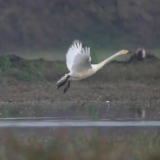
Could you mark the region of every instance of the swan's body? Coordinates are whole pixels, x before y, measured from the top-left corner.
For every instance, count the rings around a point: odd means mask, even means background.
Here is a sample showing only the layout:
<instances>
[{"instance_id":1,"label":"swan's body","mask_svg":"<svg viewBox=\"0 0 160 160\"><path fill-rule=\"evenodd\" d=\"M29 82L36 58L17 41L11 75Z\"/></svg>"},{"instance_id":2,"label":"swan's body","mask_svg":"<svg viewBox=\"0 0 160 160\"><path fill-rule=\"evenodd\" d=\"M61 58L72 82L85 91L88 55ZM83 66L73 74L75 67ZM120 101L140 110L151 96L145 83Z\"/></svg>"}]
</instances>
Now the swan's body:
<instances>
[{"instance_id":1,"label":"swan's body","mask_svg":"<svg viewBox=\"0 0 160 160\"><path fill-rule=\"evenodd\" d=\"M82 43L79 41L75 41L71 46L68 51L66 55L66 65L70 72L61 78L57 83L58 86L57 89L67 83L67 85L64 90L64 94L67 91L70 86L70 81L75 80L81 80L91 76L94 74L103 67L103 66L114 58L120 55L130 53L130 52L126 50L122 50L111 56L105 60L98 64L91 64L90 47L86 47L84 48L82 47Z\"/></svg>"}]
</instances>

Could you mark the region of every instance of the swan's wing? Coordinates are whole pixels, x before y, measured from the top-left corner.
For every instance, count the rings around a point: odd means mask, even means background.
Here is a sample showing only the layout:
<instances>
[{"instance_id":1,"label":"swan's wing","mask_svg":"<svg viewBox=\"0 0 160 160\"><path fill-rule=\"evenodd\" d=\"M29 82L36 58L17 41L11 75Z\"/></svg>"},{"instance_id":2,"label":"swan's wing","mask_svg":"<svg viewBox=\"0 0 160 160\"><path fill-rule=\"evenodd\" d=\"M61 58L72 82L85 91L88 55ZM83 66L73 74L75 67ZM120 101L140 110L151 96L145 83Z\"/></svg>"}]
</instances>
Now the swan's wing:
<instances>
[{"instance_id":1,"label":"swan's wing","mask_svg":"<svg viewBox=\"0 0 160 160\"><path fill-rule=\"evenodd\" d=\"M68 69L72 72L83 72L91 68L91 64L90 63L91 59L90 54L90 48L85 47L85 48L86 49L82 48L82 43L77 41L73 43L69 49L66 55L66 62Z\"/></svg>"}]
</instances>

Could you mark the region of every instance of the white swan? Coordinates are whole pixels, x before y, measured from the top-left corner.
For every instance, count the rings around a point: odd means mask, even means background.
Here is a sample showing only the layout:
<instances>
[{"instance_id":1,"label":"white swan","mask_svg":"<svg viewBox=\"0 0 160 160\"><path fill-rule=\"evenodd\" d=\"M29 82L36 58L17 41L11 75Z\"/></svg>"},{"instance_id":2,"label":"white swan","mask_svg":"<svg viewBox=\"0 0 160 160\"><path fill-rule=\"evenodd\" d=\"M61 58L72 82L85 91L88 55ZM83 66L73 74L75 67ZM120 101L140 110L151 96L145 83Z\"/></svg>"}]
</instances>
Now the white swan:
<instances>
[{"instance_id":1,"label":"white swan","mask_svg":"<svg viewBox=\"0 0 160 160\"><path fill-rule=\"evenodd\" d=\"M126 50L122 50L111 56L105 60L100 63L96 64L91 64L90 49L90 47L86 47L84 48L82 47L82 43L79 41L77 40L73 42L66 55L66 65L70 72L61 78L57 83L57 89L61 87L67 83L67 85L64 89L64 93L67 91L70 86L70 81L75 80L81 80L86 78L89 77L94 74L99 70L107 63L114 58L120 55L132 53L130 51Z\"/></svg>"}]
</instances>

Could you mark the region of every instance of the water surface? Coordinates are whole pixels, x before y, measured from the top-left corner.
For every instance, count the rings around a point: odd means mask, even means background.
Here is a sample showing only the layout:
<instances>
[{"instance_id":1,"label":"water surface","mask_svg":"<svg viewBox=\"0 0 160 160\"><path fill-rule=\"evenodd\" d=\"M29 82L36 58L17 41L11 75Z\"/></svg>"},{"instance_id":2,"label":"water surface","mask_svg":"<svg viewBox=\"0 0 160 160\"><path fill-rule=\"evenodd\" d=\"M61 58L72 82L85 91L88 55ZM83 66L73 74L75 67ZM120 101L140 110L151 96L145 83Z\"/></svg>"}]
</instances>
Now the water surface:
<instances>
[{"instance_id":1,"label":"water surface","mask_svg":"<svg viewBox=\"0 0 160 160\"><path fill-rule=\"evenodd\" d=\"M15 119L17 118L12 119L8 118L4 118L3 120L0 120L0 127L133 127L131 126L140 127L160 127L160 121L123 121L109 121L103 120L95 121L77 120L69 120L65 119L59 120L58 119L56 120L44 118L44 120L42 116L42 118L41 120L23 119Z\"/></svg>"}]
</instances>

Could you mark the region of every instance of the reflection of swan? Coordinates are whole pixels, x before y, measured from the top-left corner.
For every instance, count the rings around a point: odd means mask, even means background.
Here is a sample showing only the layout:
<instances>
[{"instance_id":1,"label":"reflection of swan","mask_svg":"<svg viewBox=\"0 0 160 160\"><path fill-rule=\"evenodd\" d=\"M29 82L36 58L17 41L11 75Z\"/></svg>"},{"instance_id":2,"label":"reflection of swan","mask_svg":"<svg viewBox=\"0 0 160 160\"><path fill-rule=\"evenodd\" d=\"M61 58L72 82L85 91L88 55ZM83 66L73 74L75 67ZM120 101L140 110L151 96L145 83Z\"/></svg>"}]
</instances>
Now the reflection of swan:
<instances>
[{"instance_id":1,"label":"reflection of swan","mask_svg":"<svg viewBox=\"0 0 160 160\"><path fill-rule=\"evenodd\" d=\"M111 56L105 60L98 64L91 64L90 49L90 47L88 47L82 48L82 42L75 40L69 49L66 55L66 60L67 68L69 69L70 73L66 74L57 82L57 89L66 84L67 82L67 86L64 89L64 93L67 91L70 86L70 81L73 80L81 80L86 78L94 74L99 70L107 63L114 58L120 55L126 54L130 53L130 52L126 50L122 50Z\"/></svg>"}]
</instances>

